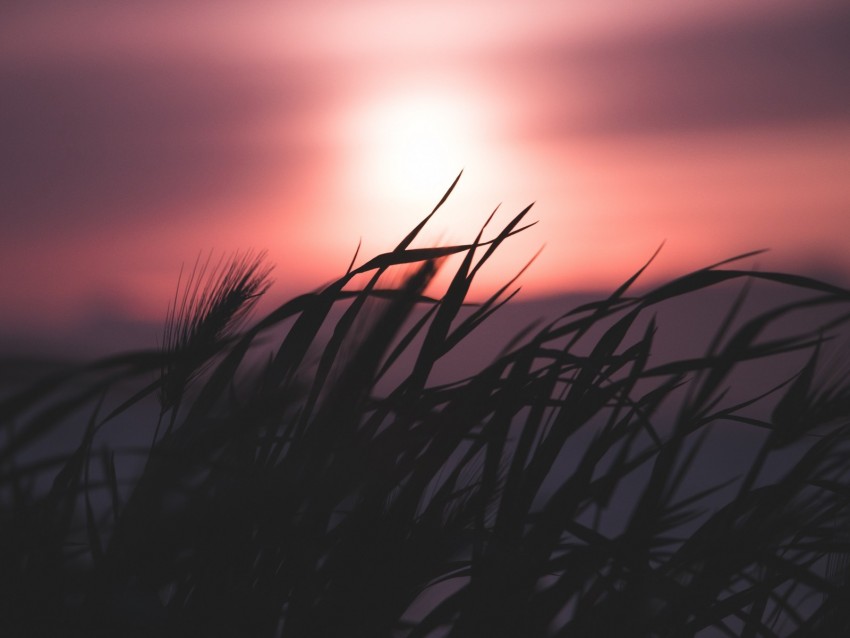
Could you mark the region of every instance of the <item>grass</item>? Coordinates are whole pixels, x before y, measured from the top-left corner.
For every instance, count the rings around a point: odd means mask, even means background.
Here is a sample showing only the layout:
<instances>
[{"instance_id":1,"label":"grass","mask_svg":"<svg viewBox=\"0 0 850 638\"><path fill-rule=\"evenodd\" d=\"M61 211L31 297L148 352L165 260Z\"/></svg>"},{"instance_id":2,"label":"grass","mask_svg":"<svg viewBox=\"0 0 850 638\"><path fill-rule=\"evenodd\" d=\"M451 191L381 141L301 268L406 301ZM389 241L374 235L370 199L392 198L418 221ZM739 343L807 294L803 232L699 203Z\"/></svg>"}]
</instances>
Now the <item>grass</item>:
<instances>
[{"instance_id":1,"label":"grass","mask_svg":"<svg viewBox=\"0 0 850 638\"><path fill-rule=\"evenodd\" d=\"M850 386L841 371L825 377L821 360L848 320L849 291L806 277L735 269L737 258L691 273L638 295L632 288L642 269L606 298L576 308L494 346L491 361L474 374L445 384L434 381L434 370L515 293L513 281L478 306L468 304L469 287L479 270L523 225L528 208L485 240L486 226L470 245L422 249L410 247L430 215L392 251L368 260L321 290L296 297L248 325L248 310L271 281L261 256L243 255L213 267L198 264L170 306L161 350L116 355L2 396L0 466L0 634L14 636L523 636L836 636L847 632ZM799 299L741 320L742 293L699 356L655 362L657 308L733 281L765 281L802 292ZM720 423L763 434L745 473L728 481L709 472L695 490L693 476L712 463L705 442ZM772 362L792 353L806 355L796 375L761 396L733 397L738 371L752 361ZM795 334L775 335L774 326L787 316L814 308L834 308L834 319ZM114 450L109 434L130 413L149 444ZM427 285L451 254L461 261L441 298L425 296ZM86 423L72 449L64 452L45 443L82 414ZM398 285L384 287L386 275L402 272Z\"/></svg>"}]
</instances>

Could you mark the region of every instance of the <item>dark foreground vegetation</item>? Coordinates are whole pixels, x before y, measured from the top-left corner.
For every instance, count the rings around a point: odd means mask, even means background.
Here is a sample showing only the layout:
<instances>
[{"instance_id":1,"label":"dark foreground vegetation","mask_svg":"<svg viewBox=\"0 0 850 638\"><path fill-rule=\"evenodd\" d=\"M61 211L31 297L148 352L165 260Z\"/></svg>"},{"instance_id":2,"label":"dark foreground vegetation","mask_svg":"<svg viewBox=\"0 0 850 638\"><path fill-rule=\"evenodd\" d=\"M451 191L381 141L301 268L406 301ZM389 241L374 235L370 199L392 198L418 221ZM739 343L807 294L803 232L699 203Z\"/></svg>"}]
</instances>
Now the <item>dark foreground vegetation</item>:
<instances>
[{"instance_id":1,"label":"dark foreground vegetation","mask_svg":"<svg viewBox=\"0 0 850 638\"><path fill-rule=\"evenodd\" d=\"M479 268L522 226L525 210L487 241L483 232L471 245L428 249L410 248L421 224L392 251L368 261L318 292L298 296L250 325L248 309L267 288L269 272L257 256L197 269L179 285L160 350L115 356L0 395L0 636L107 636L465 637L602 636L848 636L850 609L846 556L850 556L850 384L843 373L824 374L821 362L847 325L850 293L840 288L800 276L735 270L732 260L684 276L647 292L633 293L634 276L609 296L495 343L488 363L472 376L437 383L433 371L512 295L513 282L483 304L467 304L467 292ZM798 299L741 320L742 294L710 336L701 356L655 361L656 310L664 304L734 280L794 288ZM746 471L727 482L705 457L706 435L720 423L760 434ZM755 360L773 361L793 353L801 360L797 372L766 392L741 398L734 384L736 370ZM787 316L814 309L832 309L832 317L797 334L777 335L772 327ZM426 286L448 255L461 260L442 297L425 297ZM130 412L149 445L121 446L110 432ZM74 418L83 425L71 450L45 444Z\"/></svg>"}]
</instances>

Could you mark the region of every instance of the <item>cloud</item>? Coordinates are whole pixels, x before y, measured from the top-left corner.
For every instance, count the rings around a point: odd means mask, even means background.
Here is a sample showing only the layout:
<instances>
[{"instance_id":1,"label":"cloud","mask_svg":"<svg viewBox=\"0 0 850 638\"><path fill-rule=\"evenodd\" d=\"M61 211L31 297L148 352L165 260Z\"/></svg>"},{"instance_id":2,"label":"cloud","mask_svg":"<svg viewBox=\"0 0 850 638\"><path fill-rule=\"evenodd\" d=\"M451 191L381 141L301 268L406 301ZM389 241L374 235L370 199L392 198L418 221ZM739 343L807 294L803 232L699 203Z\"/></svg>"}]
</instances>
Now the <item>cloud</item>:
<instances>
[{"instance_id":1,"label":"cloud","mask_svg":"<svg viewBox=\"0 0 850 638\"><path fill-rule=\"evenodd\" d=\"M309 96L297 74L281 69L242 69L236 61L231 65L153 56L140 59L126 58L99 60L89 58L21 60L0 64L0 141L0 207L4 212L4 232L15 234L39 233L113 223L141 216L150 221L173 213L175 205L188 204L202 211L203 203L254 188L274 170L281 171L273 178L284 179L281 167L301 162L297 145L263 138L255 132L271 121L297 126L301 116L310 110Z\"/></svg>"},{"instance_id":2,"label":"cloud","mask_svg":"<svg viewBox=\"0 0 850 638\"><path fill-rule=\"evenodd\" d=\"M850 83L847 74L847 62L850 58L850 7L840 3L828 3L772 16L766 5L763 13L743 19L679 23L616 40L607 39L596 43L562 44L530 59L544 66L556 103L573 105L552 115L545 133L560 132L597 134L670 133L707 131L822 121L850 121Z\"/></svg>"}]
</instances>

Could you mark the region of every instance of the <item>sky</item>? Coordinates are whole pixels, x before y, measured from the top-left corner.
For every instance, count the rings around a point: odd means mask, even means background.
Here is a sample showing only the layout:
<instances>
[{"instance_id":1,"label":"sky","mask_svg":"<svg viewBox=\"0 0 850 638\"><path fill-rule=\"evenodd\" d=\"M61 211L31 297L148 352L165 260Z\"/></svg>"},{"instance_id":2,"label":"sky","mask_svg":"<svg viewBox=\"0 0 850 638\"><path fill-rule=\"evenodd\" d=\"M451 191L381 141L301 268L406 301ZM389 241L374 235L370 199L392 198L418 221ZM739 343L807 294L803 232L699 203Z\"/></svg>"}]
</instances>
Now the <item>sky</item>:
<instances>
[{"instance_id":1,"label":"sky","mask_svg":"<svg viewBox=\"0 0 850 638\"><path fill-rule=\"evenodd\" d=\"M594 2L439 0L163 1L36 0L0 6L0 334L12 335L123 320L156 321L163 319L181 268L209 251L266 250L275 267L272 295L282 299L315 288L343 273L361 239L361 260L392 248L434 205L461 169L458 188L424 233L421 245L470 241L495 206L502 223L534 201L529 218L539 223L514 240L482 275L482 292L504 282L543 246L543 252L522 280L526 297L611 288L629 276L665 243L647 278L661 279L747 251L768 248L757 267L801 271L839 279L850 270L850 9L845 1L605 0Z\"/></svg>"}]
</instances>

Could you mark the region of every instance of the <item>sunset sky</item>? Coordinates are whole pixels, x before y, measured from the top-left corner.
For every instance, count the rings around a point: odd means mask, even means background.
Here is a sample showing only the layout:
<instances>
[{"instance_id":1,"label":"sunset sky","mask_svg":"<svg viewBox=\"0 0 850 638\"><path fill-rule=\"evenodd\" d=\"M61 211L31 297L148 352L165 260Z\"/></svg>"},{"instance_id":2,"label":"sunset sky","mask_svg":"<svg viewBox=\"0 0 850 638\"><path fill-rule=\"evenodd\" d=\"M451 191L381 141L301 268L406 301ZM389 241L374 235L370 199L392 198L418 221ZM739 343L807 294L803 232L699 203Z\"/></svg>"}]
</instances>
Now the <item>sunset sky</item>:
<instances>
[{"instance_id":1,"label":"sunset sky","mask_svg":"<svg viewBox=\"0 0 850 638\"><path fill-rule=\"evenodd\" d=\"M455 193L422 241L467 242L499 203L502 222L534 200L531 218L540 222L516 241L483 277L485 287L505 280L545 243L543 254L523 279L525 296L612 287L632 273L666 240L650 278L661 278L753 249L771 248L758 265L840 276L850 269L850 7L846 0L750 2L737 0L556 2L333 0L153 1L39 0L0 7L0 332L31 331L116 316L155 321L163 317L181 266L209 250L266 249L275 265L273 294L281 298L311 289L343 273L361 236L364 258L390 248L433 206L461 169L465 172Z\"/></svg>"}]
</instances>

